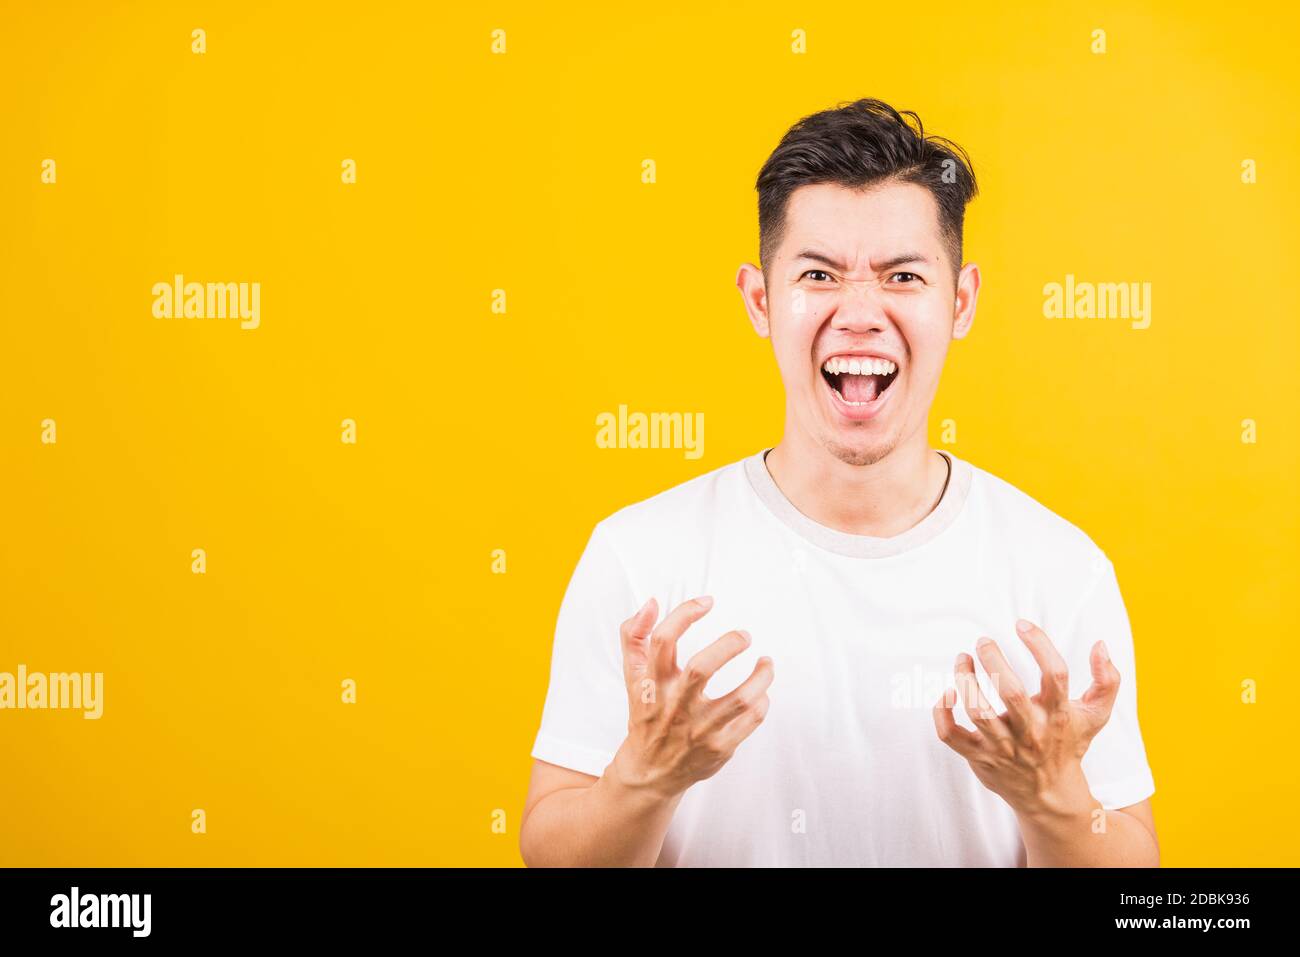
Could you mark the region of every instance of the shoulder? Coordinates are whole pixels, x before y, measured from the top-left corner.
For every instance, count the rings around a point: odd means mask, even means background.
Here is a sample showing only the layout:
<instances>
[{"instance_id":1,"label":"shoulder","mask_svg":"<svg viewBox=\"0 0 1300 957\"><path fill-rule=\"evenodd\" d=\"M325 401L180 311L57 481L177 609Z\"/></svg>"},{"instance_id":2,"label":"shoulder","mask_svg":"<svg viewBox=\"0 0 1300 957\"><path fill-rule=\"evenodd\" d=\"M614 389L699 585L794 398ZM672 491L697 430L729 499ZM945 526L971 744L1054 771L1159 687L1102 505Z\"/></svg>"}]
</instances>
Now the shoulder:
<instances>
[{"instance_id":1,"label":"shoulder","mask_svg":"<svg viewBox=\"0 0 1300 957\"><path fill-rule=\"evenodd\" d=\"M1089 534L1063 514L1058 513L1021 488L985 469L972 465L974 477L971 490L973 512L991 541L1035 564L1040 572L1058 572L1084 584L1101 574L1110 563L1105 551Z\"/></svg>"},{"instance_id":2,"label":"shoulder","mask_svg":"<svg viewBox=\"0 0 1300 957\"><path fill-rule=\"evenodd\" d=\"M721 513L734 503L748 479L745 473L745 459L740 459L678 484L644 499L622 507L597 523L596 532L601 535L618 551L628 548L642 549L658 542L681 542L683 538L705 534L717 521Z\"/></svg>"}]
</instances>

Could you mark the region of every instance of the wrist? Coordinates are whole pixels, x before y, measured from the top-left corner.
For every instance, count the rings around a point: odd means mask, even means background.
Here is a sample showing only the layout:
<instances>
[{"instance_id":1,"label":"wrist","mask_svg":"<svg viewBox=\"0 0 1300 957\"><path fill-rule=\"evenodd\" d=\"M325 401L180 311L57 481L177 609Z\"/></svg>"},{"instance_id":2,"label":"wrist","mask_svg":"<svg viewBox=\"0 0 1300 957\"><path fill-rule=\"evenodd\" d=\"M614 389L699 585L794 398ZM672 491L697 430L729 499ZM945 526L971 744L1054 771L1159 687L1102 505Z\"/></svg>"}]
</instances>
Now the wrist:
<instances>
[{"instance_id":1,"label":"wrist","mask_svg":"<svg viewBox=\"0 0 1300 957\"><path fill-rule=\"evenodd\" d=\"M1092 795L1080 763L1074 760L1052 785L1036 794L1030 806L1018 810L1019 815L1040 824L1069 823L1088 818L1101 805Z\"/></svg>"},{"instance_id":2,"label":"wrist","mask_svg":"<svg viewBox=\"0 0 1300 957\"><path fill-rule=\"evenodd\" d=\"M685 789L664 780L664 776L643 768L629 749L625 740L600 780L606 783L609 790L629 802L644 805L675 803L681 796Z\"/></svg>"}]
</instances>

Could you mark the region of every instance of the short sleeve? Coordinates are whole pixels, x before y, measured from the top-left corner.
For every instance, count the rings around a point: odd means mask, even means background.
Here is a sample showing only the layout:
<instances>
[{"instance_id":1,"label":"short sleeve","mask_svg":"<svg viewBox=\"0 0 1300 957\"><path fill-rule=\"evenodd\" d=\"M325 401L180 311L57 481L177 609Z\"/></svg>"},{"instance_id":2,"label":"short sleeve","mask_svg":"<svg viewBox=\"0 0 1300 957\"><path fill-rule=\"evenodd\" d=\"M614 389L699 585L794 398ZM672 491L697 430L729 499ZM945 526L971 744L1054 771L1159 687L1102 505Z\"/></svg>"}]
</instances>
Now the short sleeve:
<instances>
[{"instance_id":1,"label":"short sleeve","mask_svg":"<svg viewBox=\"0 0 1300 957\"><path fill-rule=\"evenodd\" d=\"M559 611L553 645L549 686L531 757L600 777L627 735L628 711L627 691L624 685L620 625L643 604L636 601L625 569L610 544L602 524L596 524L570 580Z\"/></svg>"},{"instance_id":2,"label":"short sleeve","mask_svg":"<svg viewBox=\"0 0 1300 957\"><path fill-rule=\"evenodd\" d=\"M1099 640L1103 641L1121 677L1118 695L1107 723L1092 740L1081 764L1092 794L1107 809L1116 809L1138 803L1154 794L1155 787L1138 721L1137 704L1137 678L1133 637L1127 611L1122 598L1113 564L1103 553L1099 553L1091 587L1086 595L1072 634L1067 660L1070 676L1070 696L1076 698L1082 696L1092 681L1090 658L1092 646Z\"/></svg>"}]
</instances>

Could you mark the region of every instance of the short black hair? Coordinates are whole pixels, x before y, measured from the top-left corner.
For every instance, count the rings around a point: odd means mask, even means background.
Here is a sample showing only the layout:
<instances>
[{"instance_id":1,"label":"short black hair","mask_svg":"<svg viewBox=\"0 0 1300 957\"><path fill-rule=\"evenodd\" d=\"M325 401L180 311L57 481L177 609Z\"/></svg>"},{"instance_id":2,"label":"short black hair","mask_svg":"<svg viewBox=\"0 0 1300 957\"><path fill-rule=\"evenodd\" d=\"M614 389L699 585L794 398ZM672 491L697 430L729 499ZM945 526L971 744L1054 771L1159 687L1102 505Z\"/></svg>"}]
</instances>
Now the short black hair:
<instances>
[{"instance_id":1,"label":"short black hair","mask_svg":"<svg viewBox=\"0 0 1300 957\"><path fill-rule=\"evenodd\" d=\"M945 138L926 133L916 112L900 111L877 99L863 98L803 117L787 132L760 171L756 183L759 199L760 263L765 274L783 238L788 201L794 190L805 185L832 183L851 188L861 188L891 181L913 183L928 189L937 201L941 231L956 276L962 265L962 242L965 207L978 193L970 158L962 147ZM914 128L904 117L915 120Z\"/></svg>"}]
</instances>

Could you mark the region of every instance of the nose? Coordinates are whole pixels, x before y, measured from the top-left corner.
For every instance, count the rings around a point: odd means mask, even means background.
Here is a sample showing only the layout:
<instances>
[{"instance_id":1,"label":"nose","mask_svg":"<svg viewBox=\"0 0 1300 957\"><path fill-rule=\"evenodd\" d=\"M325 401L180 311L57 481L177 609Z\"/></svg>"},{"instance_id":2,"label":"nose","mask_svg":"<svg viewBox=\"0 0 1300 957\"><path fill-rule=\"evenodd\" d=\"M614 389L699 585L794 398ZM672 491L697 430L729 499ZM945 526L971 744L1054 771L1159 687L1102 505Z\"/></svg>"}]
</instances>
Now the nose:
<instances>
[{"instance_id":1,"label":"nose","mask_svg":"<svg viewBox=\"0 0 1300 957\"><path fill-rule=\"evenodd\" d=\"M865 332L874 329L885 329L888 320L884 306L884 294L877 279L857 281L845 280L836 297L832 328L853 332Z\"/></svg>"}]
</instances>

